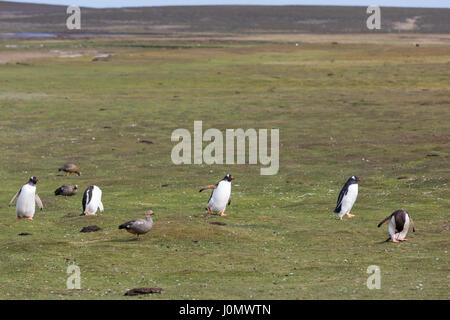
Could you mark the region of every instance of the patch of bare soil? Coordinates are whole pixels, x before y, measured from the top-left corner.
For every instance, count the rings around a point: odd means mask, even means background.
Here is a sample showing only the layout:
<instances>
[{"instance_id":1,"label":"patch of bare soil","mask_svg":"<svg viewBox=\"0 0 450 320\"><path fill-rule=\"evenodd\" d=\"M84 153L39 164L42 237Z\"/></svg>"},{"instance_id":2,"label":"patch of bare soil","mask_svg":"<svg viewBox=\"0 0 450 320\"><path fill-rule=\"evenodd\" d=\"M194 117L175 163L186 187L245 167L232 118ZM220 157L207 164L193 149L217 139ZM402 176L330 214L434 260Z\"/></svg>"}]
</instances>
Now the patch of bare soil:
<instances>
[{"instance_id":1,"label":"patch of bare soil","mask_svg":"<svg viewBox=\"0 0 450 320\"><path fill-rule=\"evenodd\" d=\"M26 60L40 58L53 57L57 57L58 55L59 54L53 52L47 51L0 51L0 64L15 62L21 62Z\"/></svg>"},{"instance_id":2,"label":"patch of bare soil","mask_svg":"<svg viewBox=\"0 0 450 320\"><path fill-rule=\"evenodd\" d=\"M95 225L91 226L83 227L80 232L86 233L87 232L96 232L101 230L101 228Z\"/></svg>"},{"instance_id":3,"label":"patch of bare soil","mask_svg":"<svg viewBox=\"0 0 450 320\"><path fill-rule=\"evenodd\" d=\"M409 31L416 30L418 27L416 23L417 21L420 17L418 16L416 16L412 18L407 18L406 21L402 22L397 22L393 23L393 27L395 30L402 31Z\"/></svg>"},{"instance_id":4,"label":"patch of bare soil","mask_svg":"<svg viewBox=\"0 0 450 320\"><path fill-rule=\"evenodd\" d=\"M124 295L127 296L133 296L145 294L162 293L162 291L165 291L161 288L153 287L145 287L141 288L135 288L127 291Z\"/></svg>"}]
</instances>

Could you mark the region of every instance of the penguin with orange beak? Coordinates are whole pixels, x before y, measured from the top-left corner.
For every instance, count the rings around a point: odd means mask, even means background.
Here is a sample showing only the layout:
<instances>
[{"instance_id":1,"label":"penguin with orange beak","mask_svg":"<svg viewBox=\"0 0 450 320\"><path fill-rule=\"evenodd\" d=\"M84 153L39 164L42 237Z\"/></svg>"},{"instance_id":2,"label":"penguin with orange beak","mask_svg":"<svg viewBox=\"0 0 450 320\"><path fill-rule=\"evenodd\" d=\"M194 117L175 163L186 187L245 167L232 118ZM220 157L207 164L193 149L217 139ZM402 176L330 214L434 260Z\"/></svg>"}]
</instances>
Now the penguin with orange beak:
<instances>
[{"instance_id":1,"label":"penguin with orange beak","mask_svg":"<svg viewBox=\"0 0 450 320\"><path fill-rule=\"evenodd\" d=\"M235 179L231 174L227 174L224 178L215 185L210 185L203 188L198 192L211 189L213 190L210 197L206 207L206 209L210 215L213 212L218 212L222 216L228 216L224 213L228 204L229 206L231 202L231 181Z\"/></svg>"},{"instance_id":2,"label":"penguin with orange beak","mask_svg":"<svg viewBox=\"0 0 450 320\"><path fill-rule=\"evenodd\" d=\"M350 218L352 218L355 216L353 214L349 214L357 198L358 194L358 182L362 180L362 178L355 176L351 176L347 181L341 190L338 198L336 207L334 211L335 214L338 214L340 220L344 220L343 219L344 214Z\"/></svg>"},{"instance_id":3,"label":"penguin with orange beak","mask_svg":"<svg viewBox=\"0 0 450 320\"><path fill-rule=\"evenodd\" d=\"M43 210L43 205L41 200L36 191L36 186L39 181L38 177L32 176L29 180L14 196L10 201L9 206L11 206L17 198L16 211L17 219L25 218L29 220L33 220L35 209L36 203L41 210Z\"/></svg>"}]
</instances>

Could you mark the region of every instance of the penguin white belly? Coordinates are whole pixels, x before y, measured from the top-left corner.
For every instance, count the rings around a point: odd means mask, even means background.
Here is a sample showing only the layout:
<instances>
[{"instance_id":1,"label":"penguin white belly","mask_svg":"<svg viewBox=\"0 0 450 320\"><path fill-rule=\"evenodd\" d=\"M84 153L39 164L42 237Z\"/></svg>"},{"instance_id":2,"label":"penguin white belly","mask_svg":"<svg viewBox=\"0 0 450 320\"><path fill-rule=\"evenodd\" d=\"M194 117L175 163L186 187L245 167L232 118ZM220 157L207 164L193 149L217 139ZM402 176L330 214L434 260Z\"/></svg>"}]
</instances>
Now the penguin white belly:
<instances>
[{"instance_id":1,"label":"penguin white belly","mask_svg":"<svg viewBox=\"0 0 450 320\"><path fill-rule=\"evenodd\" d=\"M396 228L395 223L395 218L396 217L392 216L389 223L388 228L389 234L392 240L393 238L397 239L395 232Z\"/></svg>"},{"instance_id":2,"label":"penguin white belly","mask_svg":"<svg viewBox=\"0 0 450 320\"><path fill-rule=\"evenodd\" d=\"M399 233L399 238L402 239L406 238L406 236L408 232L410 223L410 219L408 214L406 214L405 218L405 222L403 230Z\"/></svg>"},{"instance_id":3,"label":"penguin white belly","mask_svg":"<svg viewBox=\"0 0 450 320\"><path fill-rule=\"evenodd\" d=\"M36 205L35 201L36 187L34 186L26 185L22 187L20 194L17 200L16 209L16 215L21 218L29 217L31 218L34 216L35 212L35 205Z\"/></svg>"},{"instance_id":4,"label":"penguin white belly","mask_svg":"<svg viewBox=\"0 0 450 320\"><path fill-rule=\"evenodd\" d=\"M212 210L210 211L219 212L221 211L224 212L228 203L231 193L231 183L227 181L221 181L213 192L211 198L208 203L208 207Z\"/></svg>"},{"instance_id":5,"label":"penguin white belly","mask_svg":"<svg viewBox=\"0 0 450 320\"><path fill-rule=\"evenodd\" d=\"M93 191L92 192L92 197L89 202L86 206L85 212L89 215L95 215L97 211L100 207L100 211L103 212L103 205L101 201L102 196L102 192L99 187L94 187Z\"/></svg>"},{"instance_id":6,"label":"penguin white belly","mask_svg":"<svg viewBox=\"0 0 450 320\"><path fill-rule=\"evenodd\" d=\"M356 184L351 184L348 188L347 194L343 197L341 206L341 210L339 214L340 217L350 212L357 198L358 192L358 184L354 183Z\"/></svg>"}]
</instances>

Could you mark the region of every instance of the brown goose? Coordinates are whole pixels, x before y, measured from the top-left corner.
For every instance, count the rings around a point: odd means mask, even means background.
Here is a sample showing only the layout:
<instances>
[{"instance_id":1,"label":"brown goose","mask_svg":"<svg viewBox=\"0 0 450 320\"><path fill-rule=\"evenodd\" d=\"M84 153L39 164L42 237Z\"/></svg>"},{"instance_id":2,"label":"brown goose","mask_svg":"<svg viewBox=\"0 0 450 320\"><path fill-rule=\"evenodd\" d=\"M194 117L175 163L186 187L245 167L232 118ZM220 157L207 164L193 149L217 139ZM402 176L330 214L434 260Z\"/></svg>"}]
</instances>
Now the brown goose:
<instances>
[{"instance_id":1,"label":"brown goose","mask_svg":"<svg viewBox=\"0 0 450 320\"><path fill-rule=\"evenodd\" d=\"M68 186L64 185L55 190L55 196L61 195L64 196L72 196L76 194L78 190L78 185L72 186Z\"/></svg>"},{"instance_id":2,"label":"brown goose","mask_svg":"<svg viewBox=\"0 0 450 320\"><path fill-rule=\"evenodd\" d=\"M69 176L75 173L76 174L79 176L81 175L81 173L76 165L72 163L68 163L58 169L59 172L62 171L66 172L66 176Z\"/></svg>"},{"instance_id":3,"label":"brown goose","mask_svg":"<svg viewBox=\"0 0 450 320\"><path fill-rule=\"evenodd\" d=\"M154 211L150 210L145 213L146 219L137 219L129 221L120 225L118 229L125 229L129 232L136 235L138 240L139 236L140 235L145 234L150 231L153 225L153 221L151 217L152 214L153 216L153 212Z\"/></svg>"}]
</instances>

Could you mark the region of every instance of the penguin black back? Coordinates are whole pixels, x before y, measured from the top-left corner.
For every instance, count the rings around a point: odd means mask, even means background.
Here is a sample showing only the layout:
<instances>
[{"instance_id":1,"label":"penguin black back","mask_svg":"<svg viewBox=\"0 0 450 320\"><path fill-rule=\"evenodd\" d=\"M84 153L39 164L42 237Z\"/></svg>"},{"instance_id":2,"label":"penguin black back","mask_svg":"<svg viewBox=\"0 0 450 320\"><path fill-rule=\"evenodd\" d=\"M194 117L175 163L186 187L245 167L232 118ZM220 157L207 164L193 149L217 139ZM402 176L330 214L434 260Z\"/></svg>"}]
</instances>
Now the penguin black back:
<instances>
[{"instance_id":1,"label":"penguin black back","mask_svg":"<svg viewBox=\"0 0 450 320\"><path fill-rule=\"evenodd\" d=\"M93 192L94 186L89 186L85 191L83 195L82 203L83 207L83 213L84 211L85 213L86 207L89 203L92 198L92 194Z\"/></svg>"},{"instance_id":2,"label":"penguin black back","mask_svg":"<svg viewBox=\"0 0 450 320\"><path fill-rule=\"evenodd\" d=\"M344 197L348 192L349 186L352 184L358 183L358 181L362 180L362 179L356 176L351 176L346 182L342 188L339 195L337 202L336 209L335 207L334 213L340 213L341 211L341 209L342 201Z\"/></svg>"}]
</instances>

